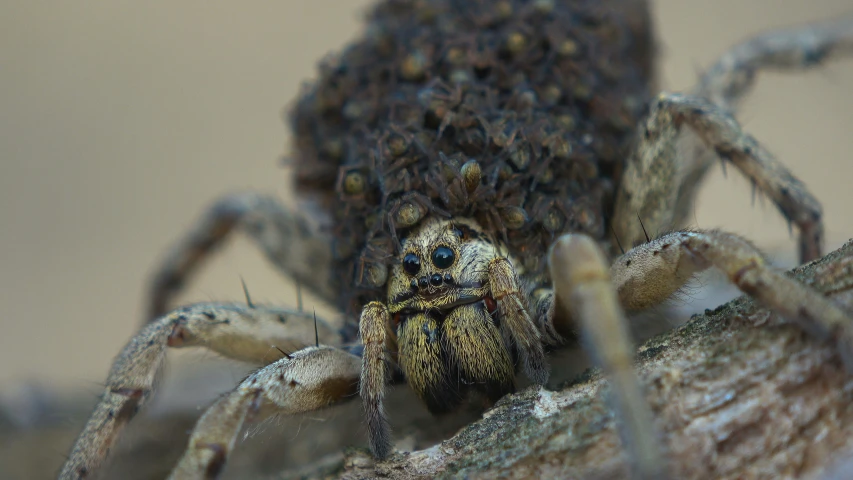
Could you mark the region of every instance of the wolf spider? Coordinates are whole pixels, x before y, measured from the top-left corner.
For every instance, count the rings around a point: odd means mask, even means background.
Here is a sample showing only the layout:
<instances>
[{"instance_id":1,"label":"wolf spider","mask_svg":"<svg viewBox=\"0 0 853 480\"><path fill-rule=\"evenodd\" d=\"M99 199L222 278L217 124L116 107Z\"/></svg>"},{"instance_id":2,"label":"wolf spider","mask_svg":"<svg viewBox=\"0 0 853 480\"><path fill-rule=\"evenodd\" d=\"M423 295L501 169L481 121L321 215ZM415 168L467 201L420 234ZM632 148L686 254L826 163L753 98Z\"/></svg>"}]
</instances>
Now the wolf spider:
<instances>
[{"instance_id":1,"label":"wolf spider","mask_svg":"<svg viewBox=\"0 0 853 480\"><path fill-rule=\"evenodd\" d=\"M155 281L151 302L152 321L130 340L113 363L103 395L61 470L60 478L82 478L94 475L125 426L151 395L168 347L202 346L234 359L269 362L208 408L198 422L172 478L215 477L221 471L246 421L270 413L295 414L327 407L360 395L365 409L371 450L381 460L394 450L382 401L388 381L405 379L433 413L455 408L471 391L493 402L514 390L517 367L533 382L544 385L550 375L544 349L560 346L576 327L612 382L626 442L640 478L665 477L667 463L657 443L646 440L652 430L649 412L632 368L633 351L623 311L640 311L661 303L683 287L698 272L715 266L737 287L822 340L834 341L848 367L853 367L852 318L827 298L770 266L761 253L745 239L723 231L676 230L651 240L645 234L685 224L694 191L713 161L708 155L682 155L678 148L681 131L690 129L709 149L743 173L798 228L800 260L809 261L820 256L823 230L820 204L794 176L742 128L731 115L761 69L805 69L853 51L853 23L849 20L767 33L735 46L707 71L690 94L659 94L638 130L635 151L626 164L612 218L613 238L603 240L570 233L555 239L548 254L549 275L526 273L504 245L471 219L428 215L402 243L398 261L388 272L387 301L364 304L359 325L361 344L341 345L341 336L322 323L288 322L289 310L257 305L205 303L163 312L182 284L211 249L234 230L252 236L273 263L325 299L335 298L328 285L330 253L310 224L272 199L250 193L221 199L166 259ZM634 247L608 262L606 253L617 240ZM280 348L270 359L270 346Z\"/></svg>"}]
</instances>

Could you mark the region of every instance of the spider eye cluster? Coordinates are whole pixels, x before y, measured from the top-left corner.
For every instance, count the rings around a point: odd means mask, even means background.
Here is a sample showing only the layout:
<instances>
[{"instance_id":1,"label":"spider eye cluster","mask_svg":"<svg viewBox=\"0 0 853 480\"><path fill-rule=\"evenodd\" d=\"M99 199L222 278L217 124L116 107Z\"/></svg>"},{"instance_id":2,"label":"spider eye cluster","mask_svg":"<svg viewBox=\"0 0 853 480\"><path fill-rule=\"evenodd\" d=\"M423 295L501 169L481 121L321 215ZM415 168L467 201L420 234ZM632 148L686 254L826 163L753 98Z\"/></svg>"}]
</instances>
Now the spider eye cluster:
<instances>
[{"instance_id":1,"label":"spider eye cluster","mask_svg":"<svg viewBox=\"0 0 853 480\"><path fill-rule=\"evenodd\" d=\"M417 290L426 288L430 286L434 287L438 287L444 284L453 284L453 276L449 273L435 273L418 277L418 274L421 273L422 261L419 255L413 252L410 252L405 254L402 260L402 266L405 273L411 277L410 286L411 290ZM430 255L429 259L436 268L440 270L445 270L449 268L454 264L456 255L454 251L449 247L445 245L440 245L434 249Z\"/></svg>"}]
</instances>

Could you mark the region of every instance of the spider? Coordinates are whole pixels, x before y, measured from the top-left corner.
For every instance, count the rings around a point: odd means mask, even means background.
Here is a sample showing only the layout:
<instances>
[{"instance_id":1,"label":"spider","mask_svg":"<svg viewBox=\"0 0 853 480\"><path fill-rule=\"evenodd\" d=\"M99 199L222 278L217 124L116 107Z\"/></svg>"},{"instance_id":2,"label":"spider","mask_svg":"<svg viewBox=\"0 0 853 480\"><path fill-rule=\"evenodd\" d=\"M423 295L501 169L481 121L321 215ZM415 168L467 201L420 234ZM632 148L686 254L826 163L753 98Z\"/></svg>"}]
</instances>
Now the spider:
<instances>
[{"instance_id":1,"label":"spider","mask_svg":"<svg viewBox=\"0 0 853 480\"><path fill-rule=\"evenodd\" d=\"M709 69L690 93L649 96L651 59L647 6L641 2L616 2L613 10L582 2L386 2L377 7L369 37L346 52L338 63L324 64L321 79L296 106L293 122L297 133L297 187L333 222L317 226L312 212L290 212L269 196L246 194L221 198L167 257L153 284L149 322L123 349L112 366L105 391L61 471L60 478L83 478L95 473L125 425L150 396L168 347L201 346L234 359L268 362L216 402L202 416L172 477L214 477L222 470L245 422L271 412L294 414L324 408L359 396L364 406L370 449L379 460L394 451L382 400L389 382L406 382L433 413L449 411L474 397L492 403L515 390L518 371L540 386L550 377L546 353L579 336L609 375L638 477L649 478L666 475L666 460L657 444L646 440L653 428L631 365L633 349L626 327L625 311L641 311L666 301L700 271L713 267L723 271L737 287L820 338L834 341L850 366L850 316L825 297L774 269L748 240L723 231L683 230L696 188L715 156L682 154L680 133L689 129L708 150L746 175L799 231L800 260L807 261L820 256L823 229L818 201L731 116L761 68L805 69L851 50L853 33L849 20L772 32L736 46ZM254 238L275 265L358 321L337 332L318 320L313 324L288 322L291 310L251 304L199 304L168 311L170 302L194 268L226 235L239 229ZM432 95L430 77L458 83L459 101L448 102ZM459 122L455 105L479 111L476 122ZM451 47L471 49L448 57ZM468 26L481 27L473 41ZM437 16L448 31L434 29ZM271 345L281 354L269 359ZM646 232L669 232L650 238Z\"/></svg>"}]
</instances>

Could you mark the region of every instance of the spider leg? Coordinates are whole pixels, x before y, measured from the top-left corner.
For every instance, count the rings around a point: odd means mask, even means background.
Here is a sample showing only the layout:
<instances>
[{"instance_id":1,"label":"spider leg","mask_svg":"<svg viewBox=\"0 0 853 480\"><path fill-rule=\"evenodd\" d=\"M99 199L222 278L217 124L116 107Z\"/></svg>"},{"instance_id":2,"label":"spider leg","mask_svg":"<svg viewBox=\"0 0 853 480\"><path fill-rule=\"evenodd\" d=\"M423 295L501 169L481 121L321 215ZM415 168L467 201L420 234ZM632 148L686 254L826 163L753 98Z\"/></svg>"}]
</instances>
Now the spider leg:
<instances>
[{"instance_id":1,"label":"spider leg","mask_svg":"<svg viewBox=\"0 0 853 480\"><path fill-rule=\"evenodd\" d=\"M752 181L755 186L775 203L785 218L799 228L800 261L807 261L818 257L821 252L823 237L822 210L819 203L806 187L752 137L742 131L737 121L722 109L699 97L677 94L661 94L654 103L646 120L641 123L639 141L634 154L627 163L615 208L613 223L614 231L620 240L634 246L645 241L645 230L659 232L678 227L684 217L684 206L691 204L687 199L697 179L692 175L696 160L679 155L677 139L683 126L689 127L706 145L726 161L730 162Z\"/></svg>"},{"instance_id":2,"label":"spider leg","mask_svg":"<svg viewBox=\"0 0 853 480\"><path fill-rule=\"evenodd\" d=\"M365 412L371 449L376 457L382 459L387 457L392 449L390 427L383 403L386 387L391 377L391 366L396 364L392 353L397 351L395 334L390 329L391 316L383 303L374 301L369 303L363 308L359 324L359 331L364 346L360 382L360 392Z\"/></svg>"},{"instance_id":3,"label":"spider leg","mask_svg":"<svg viewBox=\"0 0 853 480\"><path fill-rule=\"evenodd\" d=\"M288 354L279 348L301 348L315 343L314 324L306 319L300 322L293 319L290 311L271 307L205 303L177 309L144 326L125 346L114 361L106 381L106 387L90 418L76 441L60 474L60 479L77 479L92 475L103 462L123 429L151 396L163 366L167 347L203 346L227 357L257 363L275 361ZM340 344L340 335L325 324L317 323L318 338L328 344Z\"/></svg>"},{"instance_id":4,"label":"spider leg","mask_svg":"<svg viewBox=\"0 0 853 480\"><path fill-rule=\"evenodd\" d=\"M822 230L820 205L798 181L766 151L751 152L756 141L742 132L731 116L754 83L759 70L790 70L812 68L833 59L853 55L853 17L845 19L773 31L754 37L735 46L721 56L691 91L692 95L708 99L704 101L682 95L664 95L652 108L652 112L642 124L637 147L625 170L623 184L617 199L614 229L618 237L632 246L640 243L644 238L641 226L636 220L638 213L650 231L661 232L682 226L690 214L697 187L717 157L704 151L695 151L696 142L679 141L683 122L701 137L701 141L725 160L730 161L778 205L783 215L800 229L800 260L805 261L817 258L821 253ZM741 153L733 158L731 147ZM744 156L752 159L744 162Z\"/></svg>"},{"instance_id":5,"label":"spider leg","mask_svg":"<svg viewBox=\"0 0 853 480\"><path fill-rule=\"evenodd\" d=\"M361 363L359 357L343 350L325 346L305 348L256 371L247 377L236 389L221 397L204 413L196 425L189 441L189 446L169 477L174 479L193 478L216 478L224 466L238 436L246 422L274 413L290 415L313 411L351 399L357 395Z\"/></svg>"},{"instance_id":6,"label":"spider leg","mask_svg":"<svg viewBox=\"0 0 853 480\"><path fill-rule=\"evenodd\" d=\"M819 339L835 342L839 352L848 369L853 370L853 318L834 303L818 292L771 266L758 249L745 239L733 234L717 230L704 231L684 231L671 233L635 248L616 259L611 268L611 276L621 305L628 311L642 310L661 303L683 286L697 272L713 266L724 273L735 286L785 318L798 323L805 330Z\"/></svg>"},{"instance_id":7,"label":"spider leg","mask_svg":"<svg viewBox=\"0 0 853 480\"><path fill-rule=\"evenodd\" d=\"M504 257L492 259L488 267L491 291L498 308L501 332L508 347L516 346L523 370L528 378L537 384L544 385L547 381L549 376L548 365L544 352L540 331L529 315L529 308L526 298L519 285L518 277L511 263Z\"/></svg>"},{"instance_id":8,"label":"spider leg","mask_svg":"<svg viewBox=\"0 0 853 480\"><path fill-rule=\"evenodd\" d=\"M332 254L329 241L325 241L317 230L311 226L308 220L290 211L273 197L251 193L240 193L222 197L211 206L185 237L178 242L167 255L156 271L150 286L147 320L152 320L165 313L173 300L204 259L235 230L244 232L257 243L270 262L327 301L334 303L336 299L330 278Z\"/></svg>"},{"instance_id":9,"label":"spider leg","mask_svg":"<svg viewBox=\"0 0 853 480\"><path fill-rule=\"evenodd\" d=\"M771 31L754 37L732 47L725 53L707 70L693 90L694 94L706 98L715 104L727 110L734 110L753 85L758 70L791 70L812 68L828 61L853 55L853 17L841 19Z\"/></svg>"},{"instance_id":10,"label":"spider leg","mask_svg":"<svg viewBox=\"0 0 853 480\"><path fill-rule=\"evenodd\" d=\"M554 243L549 254L549 265L556 298L556 309L561 310L560 317L575 319L579 322L585 346L595 361L602 367L610 382L612 390L612 400L621 416L622 433L634 463L634 477L644 479L667 479L666 466L656 438L651 414L633 368L634 349L624 314L613 289L605 258L600 249L589 236L568 234L561 237Z\"/></svg>"},{"instance_id":11,"label":"spider leg","mask_svg":"<svg viewBox=\"0 0 853 480\"><path fill-rule=\"evenodd\" d=\"M848 370L853 371L853 318L825 296L769 265L761 253L745 239L729 233L714 230L673 232L632 249L614 261L608 275L601 252L589 237L567 234L556 241L548 255L555 301L541 306L553 312L550 322L578 321L587 347L610 379L617 408L622 420L623 435L632 454L638 476L642 478L657 478L662 472L661 454L649 439L654 433L652 418L633 372L632 363L634 353L622 310L639 311L660 304L685 285L698 272L713 266L723 272L735 286L783 317L795 322L819 340L833 342Z\"/></svg>"}]
</instances>

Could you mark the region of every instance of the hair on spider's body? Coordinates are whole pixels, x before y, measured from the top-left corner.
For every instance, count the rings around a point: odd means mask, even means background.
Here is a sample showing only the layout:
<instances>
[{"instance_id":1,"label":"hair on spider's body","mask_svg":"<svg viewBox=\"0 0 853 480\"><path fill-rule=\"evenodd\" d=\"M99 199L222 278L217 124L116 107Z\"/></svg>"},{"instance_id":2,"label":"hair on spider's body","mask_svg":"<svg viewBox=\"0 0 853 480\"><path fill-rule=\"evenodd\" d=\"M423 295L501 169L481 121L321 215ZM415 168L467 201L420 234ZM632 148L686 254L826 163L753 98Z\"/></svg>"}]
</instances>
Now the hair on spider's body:
<instances>
[{"instance_id":1,"label":"hair on spider's body","mask_svg":"<svg viewBox=\"0 0 853 480\"><path fill-rule=\"evenodd\" d=\"M227 356L265 364L202 415L173 477L217 476L245 422L267 410L296 415L345 401L358 393L363 403L371 450L381 460L394 450L384 403L389 381L406 381L432 413L451 411L473 394L492 402L515 390L517 372L542 386L550 376L545 352L578 333L613 385L611 398L636 477L661 478L685 468L683 458L667 458L632 367L633 352L623 313L657 306L680 290L698 272L714 266L739 288L821 339L835 341L848 366L853 365L853 324L848 314L819 293L774 269L748 240L722 231L683 230L699 183L714 160L707 155L678 156L681 131L691 129L709 150L744 173L799 230L800 259L811 260L821 253L823 227L819 203L789 171L740 128L731 114L752 84L756 68L803 69L853 49L853 29L848 21L771 33L735 47L704 75L692 93L652 95L654 50L647 2L636 0L521 1L387 0L373 9L367 34L337 57L321 63L319 79L305 90L293 109L295 185L299 193L320 209L292 212L270 197L246 193L222 198L166 259L153 284L150 322L123 350L111 370L104 395L62 469L61 478L82 478L98 467L123 426L149 397L168 346L200 345ZM232 230L243 230L259 243L271 262L322 298L337 305L348 322L339 332L295 326L282 320L282 310L248 303L248 307L203 305L166 312L169 301L207 253ZM282 331L298 349L279 349L280 359L267 358Z\"/></svg>"}]
</instances>

